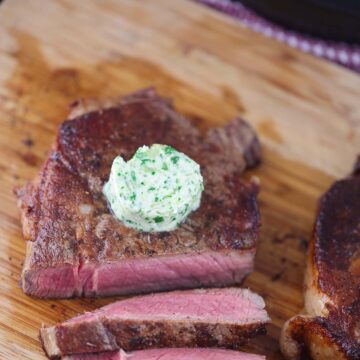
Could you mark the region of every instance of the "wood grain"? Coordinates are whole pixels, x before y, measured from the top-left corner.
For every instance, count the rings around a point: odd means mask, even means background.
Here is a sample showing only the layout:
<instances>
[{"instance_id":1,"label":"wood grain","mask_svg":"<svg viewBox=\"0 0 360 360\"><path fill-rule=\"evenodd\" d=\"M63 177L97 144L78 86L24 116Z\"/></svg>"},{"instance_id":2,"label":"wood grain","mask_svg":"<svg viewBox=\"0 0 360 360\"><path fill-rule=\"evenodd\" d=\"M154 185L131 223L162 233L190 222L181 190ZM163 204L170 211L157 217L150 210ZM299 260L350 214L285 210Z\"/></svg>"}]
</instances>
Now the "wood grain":
<instances>
[{"instance_id":1,"label":"wood grain","mask_svg":"<svg viewBox=\"0 0 360 360\"><path fill-rule=\"evenodd\" d=\"M278 348L278 337L282 323L302 308L302 280L307 242L310 237L318 198L334 179L349 173L360 144L360 78L353 73L303 54L246 30L230 19L192 2L159 0L149 1L81 1L11 0L0 6L0 306L0 359L44 359L37 338L40 324L54 324L86 310L92 310L115 299L46 301L29 298L17 287L25 250L12 189L36 174L55 136L57 127L66 117L68 104L80 97L95 97L104 98L121 95L153 84L161 94L174 97L176 108L204 128L223 123L238 113L249 120L259 133L264 151L264 163L252 173L261 179L262 187L260 198L263 225L255 272L246 280L246 285L264 295L273 322L267 335L251 343L246 349L266 354L268 359L281 359Z\"/></svg>"}]
</instances>

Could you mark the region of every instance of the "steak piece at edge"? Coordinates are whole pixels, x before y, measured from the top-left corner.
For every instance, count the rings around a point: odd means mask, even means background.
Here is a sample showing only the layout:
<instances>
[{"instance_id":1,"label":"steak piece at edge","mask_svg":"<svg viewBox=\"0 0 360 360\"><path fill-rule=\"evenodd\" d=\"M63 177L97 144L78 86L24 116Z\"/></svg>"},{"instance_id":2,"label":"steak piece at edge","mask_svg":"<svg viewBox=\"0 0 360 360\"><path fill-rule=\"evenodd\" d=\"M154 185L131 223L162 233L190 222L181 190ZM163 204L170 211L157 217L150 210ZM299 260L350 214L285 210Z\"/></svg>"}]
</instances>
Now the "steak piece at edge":
<instances>
[{"instance_id":1,"label":"steak piece at edge","mask_svg":"<svg viewBox=\"0 0 360 360\"><path fill-rule=\"evenodd\" d=\"M265 332L265 326L270 320L265 309L264 300L259 296L246 289L234 288L223 289L190 290L156 294L133 298L113 303L91 313L84 314L49 328L41 328L40 337L45 351L51 359L70 354L110 351L122 349L127 351L152 348L173 347L221 347L237 349L246 339Z\"/></svg>"},{"instance_id":2,"label":"steak piece at edge","mask_svg":"<svg viewBox=\"0 0 360 360\"><path fill-rule=\"evenodd\" d=\"M299 315L292 318L284 325L281 337L281 349L286 358L292 360L299 359L303 351L307 351L314 360L360 360L360 176L358 162L352 175L334 183L321 199L313 236L309 250L306 276L305 309L306 315Z\"/></svg>"},{"instance_id":3,"label":"steak piece at edge","mask_svg":"<svg viewBox=\"0 0 360 360\"><path fill-rule=\"evenodd\" d=\"M240 283L252 269L260 222L256 198L259 186L254 182L244 182L240 177L245 168L255 166L260 160L259 142L251 128L243 120L235 119L224 127L211 130L203 136L193 124L174 111L170 101L157 95L154 90L148 89L126 97L87 113L78 112L78 116L62 123L55 143L37 178L16 192L21 213L24 237L28 242L21 283L25 294L46 298L82 296L104 296L206 286L223 286ZM185 153L200 164L205 183L201 205L177 230L166 233L145 233L127 228L111 214L102 192L103 185L108 178L113 159L120 154L129 160L139 146L163 142Z\"/></svg>"},{"instance_id":4,"label":"steak piece at edge","mask_svg":"<svg viewBox=\"0 0 360 360\"><path fill-rule=\"evenodd\" d=\"M160 360L158 359L165 360L265 360L264 356L229 350L219 349L202 349L180 348L166 348L164 349L141 350L126 354L123 350L108 353L88 354L82 354L69 356L65 356L62 360Z\"/></svg>"}]
</instances>

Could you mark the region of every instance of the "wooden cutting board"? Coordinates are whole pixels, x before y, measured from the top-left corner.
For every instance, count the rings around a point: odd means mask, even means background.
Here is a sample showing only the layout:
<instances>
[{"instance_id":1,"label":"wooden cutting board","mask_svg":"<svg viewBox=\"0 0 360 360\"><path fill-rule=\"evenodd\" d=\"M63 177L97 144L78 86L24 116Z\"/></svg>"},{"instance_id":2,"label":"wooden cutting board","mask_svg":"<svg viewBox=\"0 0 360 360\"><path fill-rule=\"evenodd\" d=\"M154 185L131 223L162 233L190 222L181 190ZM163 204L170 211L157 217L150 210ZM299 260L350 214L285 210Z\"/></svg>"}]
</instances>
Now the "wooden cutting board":
<instances>
[{"instance_id":1,"label":"wooden cutting board","mask_svg":"<svg viewBox=\"0 0 360 360\"><path fill-rule=\"evenodd\" d=\"M0 12L0 359L44 359L37 337L40 324L54 324L85 310L92 310L115 299L45 301L24 296L18 285L25 247L21 234L13 188L31 178L37 173L55 136L58 125L66 118L68 104L80 97L108 97L117 96L152 85L162 94L173 98L177 109L204 128L224 123L239 113L256 128L263 146L263 164L252 173L261 179L262 189L259 198L262 216L261 242L256 261L256 271L246 280L246 285L264 296L273 322L266 335L253 341L246 349L267 355L268 359L282 359L277 346L282 323L303 308L302 287L306 249L313 225L317 200L334 179L349 174L360 146L360 77L346 70L306 55L247 30L231 19L190 1L134 1L11 0L1 5Z\"/></svg>"}]
</instances>

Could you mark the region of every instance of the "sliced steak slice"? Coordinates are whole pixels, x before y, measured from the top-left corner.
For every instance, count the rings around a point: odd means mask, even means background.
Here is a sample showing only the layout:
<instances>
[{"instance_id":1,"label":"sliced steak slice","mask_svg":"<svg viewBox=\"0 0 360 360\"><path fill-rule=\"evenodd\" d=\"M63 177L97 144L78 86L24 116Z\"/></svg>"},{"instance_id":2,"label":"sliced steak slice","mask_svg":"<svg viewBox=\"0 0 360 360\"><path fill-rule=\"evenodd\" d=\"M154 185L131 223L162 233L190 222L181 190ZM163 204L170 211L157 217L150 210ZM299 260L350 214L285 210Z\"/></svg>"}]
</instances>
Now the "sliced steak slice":
<instances>
[{"instance_id":1,"label":"sliced steak slice","mask_svg":"<svg viewBox=\"0 0 360 360\"><path fill-rule=\"evenodd\" d=\"M306 315L298 315L289 320L284 326L281 338L281 347L284 354L288 359L299 359L303 350L307 350L314 360L351 360L360 359L360 179L359 168L357 165L353 174L346 179L335 182L321 199L313 237L309 250L306 280L305 307Z\"/></svg>"},{"instance_id":2,"label":"sliced steak slice","mask_svg":"<svg viewBox=\"0 0 360 360\"><path fill-rule=\"evenodd\" d=\"M92 354L82 354L69 356L65 356L62 360L161 360L236 360L265 360L264 356L228 350L218 349L202 349L180 348L166 348L162 349L142 350L129 353L126 353L122 350L113 352Z\"/></svg>"},{"instance_id":3,"label":"sliced steak slice","mask_svg":"<svg viewBox=\"0 0 360 360\"><path fill-rule=\"evenodd\" d=\"M264 300L259 296L246 289L232 288L224 289L190 290L156 294L133 298L113 303L91 313L84 314L52 327L40 329L40 337L45 351L50 358L55 358L69 354L110 351L122 349L127 351L140 349L170 347L215 347L238 348L247 339L265 331L265 326L270 320L265 309Z\"/></svg>"},{"instance_id":4,"label":"sliced steak slice","mask_svg":"<svg viewBox=\"0 0 360 360\"><path fill-rule=\"evenodd\" d=\"M186 119L174 111L170 101L159 96L151 88L112 102L98 103L79 103L73 111L72 120L65 121L60 127L56 141L49 156L36 179L17 191L24 236L27 241L27 251L21 281L23 290L26 294L46 298L64 298L76 296L103 296L138 293L174 289L239 284L252 269L260 222L256 198L258 190L257 182L245 182L239 178L245 168L255 166L259 161L259 143L253 131L243 120L235 119L223 128L214 129L203 135ZM120 154L127 159L131 158L138 147L154 143L167 144L188 155L200 164L205 183L201 205L177 230L166 233L144 233L126 227L111 214L101 189L108 178L113 159Z\"/></svg>"}]
</instances>

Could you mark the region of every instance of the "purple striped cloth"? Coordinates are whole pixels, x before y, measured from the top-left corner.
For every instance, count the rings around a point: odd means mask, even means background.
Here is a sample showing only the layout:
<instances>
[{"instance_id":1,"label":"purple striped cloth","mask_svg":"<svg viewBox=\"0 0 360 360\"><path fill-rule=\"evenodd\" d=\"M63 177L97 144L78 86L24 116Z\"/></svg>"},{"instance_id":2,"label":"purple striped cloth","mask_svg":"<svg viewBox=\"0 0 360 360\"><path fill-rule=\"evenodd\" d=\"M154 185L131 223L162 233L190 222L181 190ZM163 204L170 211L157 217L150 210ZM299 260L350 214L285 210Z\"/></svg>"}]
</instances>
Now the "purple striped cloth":
<instances>
[{"instance_id":1,"label":"purple striped cloth","mask_svg":"<svg viewBox=\"0 0 360 360\"><path fill-rule=\"evenodd\" d=\"M345 43L325 40L302 34L296 31L290 30L265 19L258 15L253 11L238 2L234 3L229 0L197 0L198 2L213 8L227 14L240 21L246 27L267 36L275 39L301 51L320 57L339 64L360 73L360 45L352 45Z\"/></svg>"}]
</instances>

